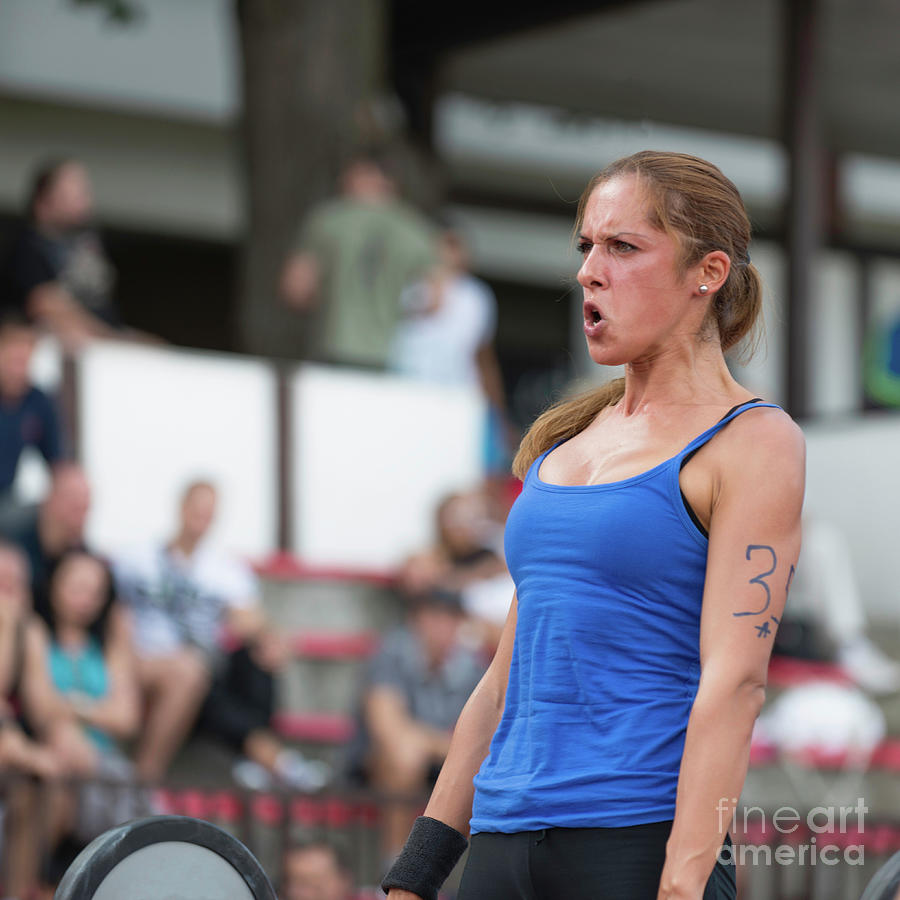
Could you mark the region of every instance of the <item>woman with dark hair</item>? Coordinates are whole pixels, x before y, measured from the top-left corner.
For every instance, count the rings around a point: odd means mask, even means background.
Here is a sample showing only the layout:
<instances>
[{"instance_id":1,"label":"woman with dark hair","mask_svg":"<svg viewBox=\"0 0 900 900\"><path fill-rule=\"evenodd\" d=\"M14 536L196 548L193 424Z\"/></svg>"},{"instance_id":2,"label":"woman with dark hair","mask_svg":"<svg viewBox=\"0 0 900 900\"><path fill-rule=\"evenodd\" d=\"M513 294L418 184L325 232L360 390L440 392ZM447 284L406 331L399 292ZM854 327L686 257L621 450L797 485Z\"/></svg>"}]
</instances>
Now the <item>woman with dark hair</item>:
<instances>
[{"instance_id":1,"label":"woman with dark hair","mask_svg":"<svg viewBox=\"0 0 900 900\"><path fill-rule=\"evenodd\" d=\"M70 765L81 774L96 772L98 754L114 752L117 740L132 736L137 726L139 713L128 624L124 613L115 602L108 568L101 560L83 551L69 551L59 560L50 578L48 596L37 608L47 625L32 643L29 710L37 728L49 732L55 742L64 742Z\"/></svg>"},{"instance_id":2,"label":"woman with dark hair","mask_svg":"<svg viewBox=\"0 0 900 900\"><path fill-rule=\"evenodd\" d=\"M746 776L752 727L763 701L771 647L799 552L805 452L801 431L779 407L756 398L733 379L723 355L755 332L761 312L761 283L748 255L750 227L738 190L714 165L685 154L645 151L615 162L593 179L582 197L577 222L585 334L590 355L600 365L625 366L624 378L553 407L538 418L521 444L513 469L525 483L506 525L506 556L516 589L497 655L459 719L447 759L428 805L384 884L391 900L432 898L473 834L459 900L565 897L569 900L724 900L736 896L726 830Z\"/></svg>"},{"instance_id":3,"label":"woman with dark hair","mask_svg":"<svg viewBox=\"0 0 900 900\"><path fill-rule=\"evenodd\" d=\"M85 165L74 159L63 158L46 162L34 174L29 192L25 220L0 271L0 286L4 295L3 302L20 310L68 344L78 346L93 337L111 337L121 332L122 324L112 298L115 274L93 224L93 192Z\"/></svg>"},{"instance_id":4,"label":"woman with dark hair","mask_svg":"<svg viewBox=\"0 0 900 900\"><path fill-rule=\"evenodd\" d=\"M86 779L97 778L125 782L131 781L131 765L119 750L118 742L133 736L139 723L139 707L127 617L113 598L109 569L100 559L77 549L62 556L51 575L46 600L37 608L46 625L29 633L23 693L25 709L32 726L55 751L67 775ZM89 783L79 790L77 813L72 798L59 804L51 830L57 840L73 828L81 839L89 839L129 816L115 801L120 800L127 808L135 799Z\"/></svg>"}]
</instances>

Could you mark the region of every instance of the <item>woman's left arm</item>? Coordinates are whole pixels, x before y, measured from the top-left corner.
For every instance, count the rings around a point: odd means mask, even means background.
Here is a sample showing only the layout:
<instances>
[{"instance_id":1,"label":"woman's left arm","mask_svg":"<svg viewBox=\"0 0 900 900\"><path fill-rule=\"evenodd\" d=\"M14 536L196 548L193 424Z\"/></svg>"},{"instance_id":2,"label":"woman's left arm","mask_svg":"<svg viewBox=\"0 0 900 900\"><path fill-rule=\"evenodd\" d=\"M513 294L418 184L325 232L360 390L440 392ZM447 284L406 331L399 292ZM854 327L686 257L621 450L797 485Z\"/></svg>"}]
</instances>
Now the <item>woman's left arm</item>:
<instances>
[{"instance_id":1,"label":"woman's left arm","mask_svg":"<svg viewBox=\"0 0 900 900\"><path fill-rule=\"evenodd\" d=\"M781 410L765 409L738 418L721 434L711 461L713 480L708 561L700 625L701 675L688 726L678 785L675 816L657 900L700 900L728 828L746 776L753 725L764 701L769 658L799 554L805 471L804 440L799 428Z\"/></svg>"}]
</instances>

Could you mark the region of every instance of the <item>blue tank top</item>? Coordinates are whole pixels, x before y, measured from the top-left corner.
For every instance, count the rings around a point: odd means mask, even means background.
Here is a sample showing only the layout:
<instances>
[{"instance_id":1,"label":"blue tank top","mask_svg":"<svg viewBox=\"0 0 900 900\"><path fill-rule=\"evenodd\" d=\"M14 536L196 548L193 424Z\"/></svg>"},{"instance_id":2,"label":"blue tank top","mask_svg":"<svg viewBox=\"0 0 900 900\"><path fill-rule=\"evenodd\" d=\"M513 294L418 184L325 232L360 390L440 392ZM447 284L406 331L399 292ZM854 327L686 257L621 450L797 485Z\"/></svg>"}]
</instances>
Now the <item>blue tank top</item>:
<instances>
[{"instance_id":1,"label":"blue tank top","mask_svg":"<svg viewBox=\"0 0 900 900\"><path fill-rule=\"evenodd\" d=\"M506 559L517 589L518 617L504 712L487 756L476 777L471 830L509 833L553 827L620 827L673 819L676 789L687 724L700 676L699 631L708 542L688 513L680 491L679 474L684 460L746 409L775 404L751 402L733 410L670 459L641 474L613 483L590 485L555 485L542 481L537 473L550 448L533 462L507 520L505 542Z\"/></svg>"},{"instance_id":2,"label":"blue tank top","mask_svg":"<svg viewBox=\"0 0 900 900\"><path fill-rule=\"evenodd\" d=\"M62 647L54 641L49 646L49 665L51 678L55 688L61 694L66 695L78 692L95 699L105 697L109 689L107 669L101 646L95 638L91 637L77 652L72 652ZM99 750L106 751L111 750L115 745L111 737L93 726L86 726L85 731Z\"/></svg>"}]
</instances>

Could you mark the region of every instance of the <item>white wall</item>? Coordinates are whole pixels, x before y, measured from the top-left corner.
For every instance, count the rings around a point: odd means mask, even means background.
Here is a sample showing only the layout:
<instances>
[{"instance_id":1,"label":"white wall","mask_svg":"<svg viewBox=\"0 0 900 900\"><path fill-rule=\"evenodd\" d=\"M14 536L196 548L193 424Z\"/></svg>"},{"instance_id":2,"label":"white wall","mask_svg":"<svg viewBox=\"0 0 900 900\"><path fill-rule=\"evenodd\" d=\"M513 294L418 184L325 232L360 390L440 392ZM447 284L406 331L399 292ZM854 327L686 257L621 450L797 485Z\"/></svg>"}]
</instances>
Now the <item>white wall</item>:
<instances>
[{"instance_id":1,"label":"white wall","mask_svg":"<svg viewBox=\"0 0 900 900\"><path fill-rule=\"evenodd\" d=\"M858 409L862 372L862 362L858 350L860 344L858 308L859 300L859 272L855 260L847 253L829 252L822 254L817 268L808 335L811 362L810 397L811 414L818 416L830 416L851 413Z\"/></svg>"},{"instance_id":2,"label":"white wall","mask_svg":"<svg viewBox=\"0 0 900 900\"><path fill-rule=\"evenodd\" d=\"M89 539L96 548L107 551L168 537L176 526L179 497L186 483L197 478L209 479L219 487L220 508L212 539L230 550L254 557L274 550L277 539L277 450L276 389L274 373L261 361L230 356L97 343L83 352L78 369L81 456L94 490L88 530Z\"/></svg>"},{"instance_id":3,"label":"white wall","mask_svg":"<svg viewBox=\"0 0 900 900\"><path fill-rule=\"evenodd\" d=\"M235 240L244 226L236 143L231 132L218 127L179 120L128 116L105 110L58 106L0 96L0 119L4 124L0 145L0 206L13 213L23 209L30 180L37 165L50 158L74 156L86 163L95 189L97 216L103 224L174 234Z\"/></svg>"},{"instance_id":4,"label":"white wall","mask_svg":"<svg viewBox=\"0 0 900 900\"><path fill-rule=\"evenodd\" d=\"M897 548L900 535L900 415L884 414L849 420L843 424L805 426L808 456L806 512L826 519L839 528L849 543L865 606L872 616L900 621L900 553Z\"/></svg>"},{"instance_id":5,"label":"white wall","mask_svg":"<svg viewBox=\"0 0 900 900\"><path fill-rule=\"evenodd\" d=\"M136 0L143 13L138 21L124 27L110 23L101 9L79 6L69 0L2 0L0 7L0 87L6 91L137 110L224 121L234 116L238 107L238 60L232 0Z\"/></svg>"},{"instance_id":6,"label":"white wall","mask_svg":"<svg viewBox=\"0 0 900 900\"><path fill-rule=\"evenodd\" d=\"M320 566L389 571L411 552L427 547L433 538L432 526L436 504L447 492L471 487L481 479L480 436L485 407L475 391L437 387L398 377L313 366L301 367L292 380L292 459L295 463L292 508L294 551L305 563Z\"/></svg>"}]
</instances>

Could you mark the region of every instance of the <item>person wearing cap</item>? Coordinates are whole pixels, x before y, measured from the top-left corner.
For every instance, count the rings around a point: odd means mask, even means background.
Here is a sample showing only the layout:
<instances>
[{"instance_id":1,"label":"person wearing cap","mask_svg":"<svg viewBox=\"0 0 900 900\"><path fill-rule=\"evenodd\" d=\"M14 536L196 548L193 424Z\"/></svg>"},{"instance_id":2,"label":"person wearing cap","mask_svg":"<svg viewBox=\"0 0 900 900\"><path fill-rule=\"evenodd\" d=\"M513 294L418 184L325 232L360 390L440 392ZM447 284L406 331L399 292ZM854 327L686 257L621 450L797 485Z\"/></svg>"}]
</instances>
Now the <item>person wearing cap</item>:
<instances>
[{"instance_id":1,"label":"person wearing cap","mask_svg":"<svg viewBox=\"0 0 900 900\"><path fill-rule=\"evenodd\" d=\"M406 623L388 634L367 668L363 690L359 740L356 754L369 785L384 792L409 795L423 790L434 780L446 756L454 724L469 696L487 668L481 655L462 640L461 627L465 618L459 593L434 588L411 598ZM395 805L386 811L385 852L392 857L401 849L414 817L405 806Z\"/></svg>"}]
</instances>

